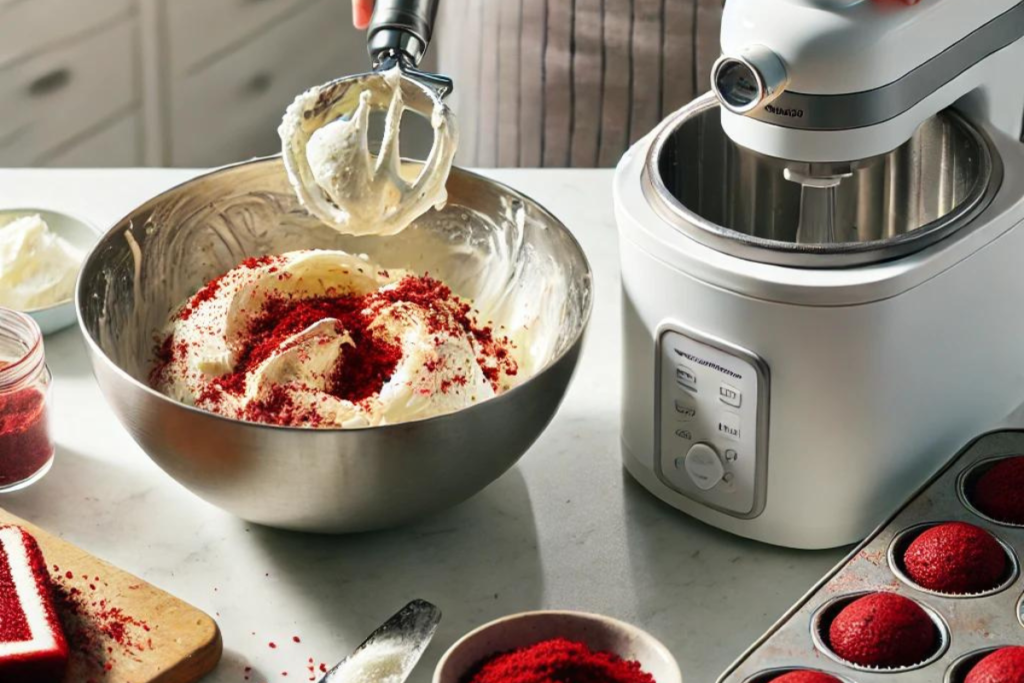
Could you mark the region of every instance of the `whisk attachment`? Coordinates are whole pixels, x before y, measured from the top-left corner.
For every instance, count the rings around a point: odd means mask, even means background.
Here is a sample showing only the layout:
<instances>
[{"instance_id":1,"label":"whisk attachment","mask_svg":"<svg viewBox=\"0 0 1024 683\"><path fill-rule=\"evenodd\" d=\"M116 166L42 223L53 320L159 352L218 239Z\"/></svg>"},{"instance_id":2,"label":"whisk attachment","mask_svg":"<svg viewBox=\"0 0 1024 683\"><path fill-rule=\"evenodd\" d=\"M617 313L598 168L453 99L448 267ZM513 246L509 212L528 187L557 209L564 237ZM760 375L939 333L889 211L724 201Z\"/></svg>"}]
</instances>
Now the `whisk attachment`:
<instances>
[{"instance_id":1,"label":"whisk attachment","mask_svg":"<svg viewBox=\"0 0 1024 683\"><path fill-rule=\"evenodd\" d=\"M290 181L299 199L309 212L341 233L391 235L400 232L432 207L442 208L447 199L445 186L459 140L454 115L442 99L453 89L451 79L422 71L417 67L429 43L438 0L378 0L368 35L368 47L375 70L370 73L342 78L311 89L299 96L288 108L279 129L283 157ZM403 161L399 146L401 119L407 110L429 119L434 135L432 147L422 166ZM386 111L385 127L379 153L371 153L369 136L370 114L374 111Z\"/></svg>"}]
</instances>

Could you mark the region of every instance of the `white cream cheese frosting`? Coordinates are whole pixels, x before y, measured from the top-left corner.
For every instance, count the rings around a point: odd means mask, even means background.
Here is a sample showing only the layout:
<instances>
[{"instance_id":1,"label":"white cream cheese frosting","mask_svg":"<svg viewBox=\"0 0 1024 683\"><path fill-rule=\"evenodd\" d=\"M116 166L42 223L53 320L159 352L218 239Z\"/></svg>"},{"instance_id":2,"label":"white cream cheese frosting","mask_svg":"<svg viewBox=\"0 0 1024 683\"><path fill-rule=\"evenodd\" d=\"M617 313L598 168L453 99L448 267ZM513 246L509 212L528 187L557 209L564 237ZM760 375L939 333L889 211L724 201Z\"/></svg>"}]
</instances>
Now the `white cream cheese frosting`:
<instances>
[{"instance_id":1,"label":"white cream cheese frosting","mask_svg":"<svg viewBox=\"0 0 1024 683\"><path fill-rule=\"evenodd\" d=\"M71 298L83 256L62 238L54 234L39 215L29 215L0 226L0 306L25 311L51 306Z\"/></svg>"},{"instance_id":2,"label":"white cream cheese frosting","mask_svg":"<svg viewBox=\"0 0 1024 683\"><path fill-rule=\"evenodd\" d=\"M432 207L442 208L448 198L445 187L457 146L457 130L452 112L441 100L429 94L425 86L402 76L398 67L384 73L337 81L313 88L298 96L288 108L279 127L283 157L290 181L300 201L310 213L342 233L356 235L370 234L391 235L401 231ZM433 146L421 169L412 179L403 165L399 143L402 114L409 109L430 120L434 135ZM387 107L384 132L379 154L371 154L369 134L371 111Z\"/></svg>"},{"instance_id":3,"label":"white cream cheese frosting","mask_svg":"<svg viewBox=\"0 0 1024 683\"><path fill-rule=\"evenodd\" d=\"M204 287L175 312L168 324L160 362L150 377L154 387L174 399L233 418L296 426L331 427L358 427L400 423L453 412L506 390L519 381L515 342L475 320L470 304L457 298L441 282L401 271L383 269L358 256L338 251L311 250L251 259Z\"/></svg>"}]
</instances>

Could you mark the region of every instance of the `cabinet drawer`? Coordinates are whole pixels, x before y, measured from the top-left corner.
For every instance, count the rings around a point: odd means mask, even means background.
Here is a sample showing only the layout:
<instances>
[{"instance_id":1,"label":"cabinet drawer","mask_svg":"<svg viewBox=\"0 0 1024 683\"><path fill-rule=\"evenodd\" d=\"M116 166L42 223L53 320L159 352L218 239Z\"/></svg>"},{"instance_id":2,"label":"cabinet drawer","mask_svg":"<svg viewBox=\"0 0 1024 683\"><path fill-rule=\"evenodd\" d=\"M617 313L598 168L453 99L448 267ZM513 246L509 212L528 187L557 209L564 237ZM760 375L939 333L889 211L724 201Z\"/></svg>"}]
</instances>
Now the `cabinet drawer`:
<instances>
[{"instance_id":1,"label":"cabinet drawer","mask_svg":"<svg viewBox=\"0 0 1024 683\"><path fill-rule=\"evenodd\" d=\"M35 158L99 126L119 113L127 111L137 100L136 48L135 21L130 19L59 49L51 50L25 61L0 69L0 154L5 158Z\"/></svg>"},{"instance_id":2,"label":"cabinet drawer","mask_svg":"<svg viewBox=\"0 0 1024 683\"><path fill-rule=\"evenodd\" d=\"M75 37L112 24L134 10L133 0L19 0L0 0L0 68L29 55L64 46Z\"/></svg>"},{"instance_id":3,"label":"cabinet drawer","mask_svg":"<svg viewBox=\"0 0 1024 683\"><path fill-rule=\"evenodd\" d=\"M339 75L344 48L337 39L337 28L347 17L347 5L332 0L319 3L279 24L271 31L199 72L174 82L171 89L171 161L174 165L211 166L278 151L280 147L276 130L286 107L300 91Z\"/></svg>"},{"instance_id":4,"label":"cabinet drawer","mask_svg":"<svg viewBox=\"0 0 1024 683\"><path fill-rule=\"evenodd\" d=\"M110 167L122 168L139 166L142 162L141 145L141 124L139 115L133 112L118 119L98 131L92 135L46 155L40 162L41 166L83 168Z\"/></svg>"},{"instance_id":5,"label":"cabinet drawer","mask_svg":"<svg viewBox=\"0 0 1024 683\"><path fill-rule=\"evenodd\" d=\"M319 0L164 0L163 7L167 22L168 40L172 72L180 74L214 57L221 51L227 51L240 42L297 12L314 4ZM348 0L331 0L339 5Z\"/></svg>"}]
</instances>

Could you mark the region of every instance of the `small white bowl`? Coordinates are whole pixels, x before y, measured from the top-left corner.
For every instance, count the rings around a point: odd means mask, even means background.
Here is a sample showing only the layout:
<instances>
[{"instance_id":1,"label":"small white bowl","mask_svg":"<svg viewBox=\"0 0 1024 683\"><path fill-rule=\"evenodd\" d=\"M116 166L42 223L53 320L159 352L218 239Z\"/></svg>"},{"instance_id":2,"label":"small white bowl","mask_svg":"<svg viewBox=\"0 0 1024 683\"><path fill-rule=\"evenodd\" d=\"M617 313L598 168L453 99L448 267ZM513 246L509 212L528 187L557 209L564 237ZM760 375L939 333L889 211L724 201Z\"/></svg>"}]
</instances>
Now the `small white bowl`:
<instances>
[{"instance_id":1,"label":"small white bowl","mask_svg":"<svg viewBox=\"0 0 1024 683\"><path fill-rule=\"evenodd\" d=\"M568 611L535 611L508 616L481 626L460 639L442 657L434 672L433 683L464 683L464 677L472 668L493 655L521 648L542 641L560 637L584 643L592 650L613 652L624 659L639 662L643 670L651 674L657 683L682 683L682 674L675 658L663 644L647 632L633 625L602 615Z\"/></svg>"},{"instance_id":2,"label":"small white bowl","mask_svg":"<svg viewBox=\"0 0 1024 683\"><path fill-rule=\"evenodd\" d=\"M0 209L0 226L25 216L38 214L53 233L57 235L81 252L83 260L99 239L100 233L97 228L85 220L54 210L34 208L14 208L12 209ZM36 321L45 336L73 325L76 321L73 292L67 299L47 307L24 311Z\"/></svg>"}]
</instances>

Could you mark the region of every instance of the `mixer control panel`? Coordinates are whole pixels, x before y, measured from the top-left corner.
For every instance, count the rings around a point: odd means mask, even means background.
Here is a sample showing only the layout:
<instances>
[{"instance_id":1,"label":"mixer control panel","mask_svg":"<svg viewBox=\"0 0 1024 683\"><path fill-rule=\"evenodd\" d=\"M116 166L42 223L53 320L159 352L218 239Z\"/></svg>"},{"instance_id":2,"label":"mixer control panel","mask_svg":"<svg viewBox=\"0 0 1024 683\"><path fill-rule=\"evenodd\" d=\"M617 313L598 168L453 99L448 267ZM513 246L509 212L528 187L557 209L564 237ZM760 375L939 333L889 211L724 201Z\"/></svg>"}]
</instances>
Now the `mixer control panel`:
<instances>
[{"instance_id":1,"label":"mixer control panel","mask_svg":"<svg viewBox=\"0 0 1024 683\"><path fill-rule=\"evenodd\" d=\"M763 510L766 484L769 373L766 364L753 353L680 326L662 328L659 338L658 366L657 473L662 482L683 495L728 514L744 518L756 517Z\"/></svg>"}]
</instances>

